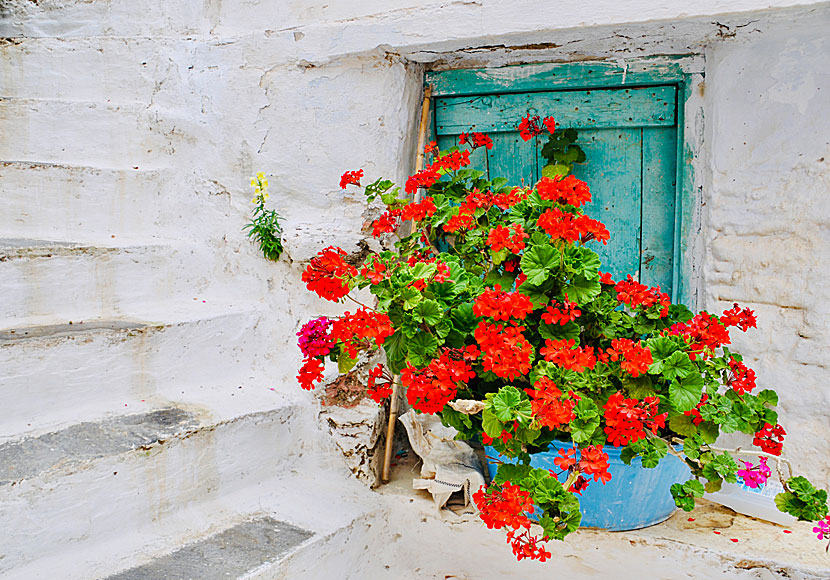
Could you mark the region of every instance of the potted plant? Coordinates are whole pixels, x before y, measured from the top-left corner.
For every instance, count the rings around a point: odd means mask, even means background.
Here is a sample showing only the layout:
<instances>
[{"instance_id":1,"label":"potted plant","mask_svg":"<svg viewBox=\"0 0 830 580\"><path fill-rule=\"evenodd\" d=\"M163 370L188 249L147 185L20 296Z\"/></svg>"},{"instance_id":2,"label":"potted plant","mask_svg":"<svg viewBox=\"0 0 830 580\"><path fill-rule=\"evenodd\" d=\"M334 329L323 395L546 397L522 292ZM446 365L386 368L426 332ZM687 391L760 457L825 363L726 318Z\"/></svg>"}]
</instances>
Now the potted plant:
<instances>
[{"instance_id":1,"label":"potted plant","mask_svg":"<svg viewBox=\"0 0 830 580\"><path fill-rule=\"evenodd\" d=\"M362 186L363 170L345 172L339 185L363 187L368 202L381 201L387 210L370 225L374 236L395 236L394 249L371 254L360 264L351 264L342 248L328 247L312 260L301 277L310 290L331 301L351 300L355 307L339 317L319 317L303 325L298 341L305 358L297 379L305 389L321 380L326 359L337 363L341 374L350 371L360 353L382 348L387 362L370 369L368 392L379 403L392 393L393 376L399 374L409 405L421 413L437 413L465 439L482 438L497 465L491 485L474 495L483 520L492 528L504 528L518 558L549 558L543 539L562 539L581 524L580 496L624 477L610 464L638 464L639 473L674 461L668 475L647 479L646 488L665 494L671 504L691 511L695 498L741 476L763 478L770 473L755 465L739 466L728 452L713 447L720 432L752 433L760 457L778 459L785 433L777 421L775 392L756 388L755 375L729 347L731 330L745 331L757 324L753 311L736 305L719 316L675 304L658 288L650 288L629 277L620 281L601 271L600 259L589 245L607 243L611 233L580 208L592 199L588 185L570 174L571 165L584 159L573 130L556 133L553 118L525 117L518 128L525 140L547 132L549 165L534 187L512 187L502 178L486 179L483 172L469 168L471 149L494 146L486 134L462 134L458 146L439 152L433 142L426 148L432 163L408 178L403 191L384 178ZM826 495L801 476L782 477L785 491L776 498L777 507L801 519L818 520L827 515ZM362 304L348 293L369 287L376 304ZM541 526L541 534L530 535L532 520ZM637 494L625 483L626 503Z\"/></svg>"}]
</instances>

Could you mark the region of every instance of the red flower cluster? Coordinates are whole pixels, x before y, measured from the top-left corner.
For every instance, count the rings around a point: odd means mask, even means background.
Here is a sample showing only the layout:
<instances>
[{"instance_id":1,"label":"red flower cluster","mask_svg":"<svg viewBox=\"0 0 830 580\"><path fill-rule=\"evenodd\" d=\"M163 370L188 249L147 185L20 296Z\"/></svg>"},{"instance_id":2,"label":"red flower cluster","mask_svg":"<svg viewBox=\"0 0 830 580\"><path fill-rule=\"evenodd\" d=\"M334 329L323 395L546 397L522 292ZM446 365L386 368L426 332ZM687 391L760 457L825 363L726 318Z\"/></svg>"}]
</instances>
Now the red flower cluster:
<instances>
[{"instance_id":1,"label":"red flower cluster","mask_svg":"<svg viewBox=\"0 0 830 580\"><path fill-rule=\"evenodd\" d=\"M305 358L303 364L296 378L297 378L302 388L306 390L312 390L314 387L314 383L319 382L323 377L323 373L324 365L318 358Z\"/></svg>"},{"instance_id":2,"label":"red flower cluster","mask_svg":"<svg viewBox=\"0 0 830 580\"><path fill-rule=\"evenodd\" d=\"M340 188L346 189L347 185L351 184L360 186L360 180L364 174L363 169L355 171L347 171L341 176L340 183Z\"/></svg>"},{"instance_id":3,"label":"red flower cluster","mask_svg":"<svg viewBox=\"0 0 830 580\"><path fill-rule=\"evenodd\" d=\"M401 222L400 217L403 210L399 209L393 209L385 212L372 223L372 233L373 237L379 237L385 233L392 233L397 230Z\"/></svg>"},{"instance_id":4,"label":"red flower cluster","mask_svg":"<svg viewBox=\"0 0 830 580\"><path fill-rule=\"evenodd\" d=\"M500 488L492 483L487 489L483 487L473 494L473 498L480 511L480 516L489 529L501 529L505 527L516 529L521 527L529 528L531 524L529 517L525 514L534 511L534 503L529 493L524 491L518 486L514 485L507 481Z\"/></svg>"},{"instance_id":5,"label":"red flower cluster","mask_svg":"<svg viewBox=\"0 0 830 580\"><path fill-rule=\"evenodd\" d=\"M567 295L565 295L564 303L560 304L553 300L542 315L542 320L548 324L554 325L557 324L564 326L569 322L574 320L581 315L581 310L577 309L577 304L568 300Z\"/></svg>"},{"instance_id":6,"label":"red flower cluster","mask_svg":"<svg viewBox=\"0 0 830 580\"><path fill-rule=\"evenodd\" d=\"M457 150L437 158L432 167L437 170L452 171L456 171L465 166L470 165L470 152Z\"/></svg>"},{"instance_id":7,"label":"red flower cluster","mask_svg":"<svg viewBox=\"0 0 830 580\"><path fill-rule=\"evenodd\" d=\"M433 198L428 196L422 199L420 203L411 203L403 208L401 216L402 221L406 221L410 220L417 221L421 221L426 217L431 216L435 213L436 209Z\"/></svg>"},{"instance_id":8,"label":"red flower cluster","mask_svg":"<svg viewBox=\"0 0 830 580\"><path fill-rule=\"evenodd\" d=\"M635 378L647 372L649 368L654 361L650 350L639 343L635 343L629 339L614 339L611 344L611 348L607 349L605 354L600 357L603 362L614 361L620 361L621 369Z\"/></svg>"},{"instance_id":9,"label":"red flower cluster","mask_svg":"<svg viewBox=\"0 0 830 580\"><path fill-rule=\"evenodd\" d=\"M658 414L659 397L647 397L642 401L635 399L625 399L621 391L610 396L604 407L606 424L604 430L608 437L608 442L616 447L640 440L646 437L645 432L646 428L655 435L658 429L665 427L665 423L668 413Z\"/></svg>"},{"instance_id":10,"label":"red flower cluster","mask_svg":"<svg viewBox=\"0 0 830 580\"><path fill-rule=\"evenodd\" d=\"M520 135L524 141L528 141L534 137L543 133L546 128L551 135L555 130L555 122L553 117L547 117L542 120L540 125L540 118L538 115L531 117L528 113L521 121L518 127Z\"/></svg>"},{"instance_id":11,"label":"red flower cluster","mask_svg":"<svg viewBox=\"0 0 830 580\"><path fill-rule=\"evenodd\" d=\"M609 465L609 456L605 453L600 445L592 445L580 450L579 459L577 459L575 447L567 450L561 448L558 452L560 456L554 459L554 463L562 470L569 470L575 466L579 472L592 476L594 481L602 481L604 485L613 478L608 471ZM587 487L589 480L583 478L579 486L571 490L579 493Z\"/></svg>"},{"instance_id":12,"label":"red flower cluster","mask_svg":"<svg viewBox=\"0 0 830 580\"><path fill-rule=\"evenodd\" d=\"M530 193L528 190L518 187L514 187L509 192L497 194L493 196L493 204L503 210L507 210L528 197Z\"/></svg>"},{"instance_id":13,"label":"red flower cluster","mask_svg":"<svg viewBox=\"0 0 830 580\"><path fill-rule=\"evenodd\" d=\"M753 444L761 448L765 452L774 455L780 455L782 451L784 436L787 434L780 424L773 426L769 423L765 423L764 427L756 433L753 440Z\"/></svg>"},{"instance_id":14,"label":"red flower cluster","mask_svg":"<svg viewBox=\"0 0 830 580\"><path fill-rule=\"evenodd\" d=\"M616 284L613 279L611 274L609 273L599 272L601 285L602 284L607 285L614 285Z\"/></svg>"},{"instance_id":15,"label":"red flower cluster","mask_svg":"<svg viewBox=\"0 0 830 580\"><path fill-rule=\"evenodd\" d=\"M473 149L484 146L490 151L493 147L493 141L488 135L478 132L473 132L471 135L467 133L461 133L459 137L459 144L463 145L470 144Z\"/></svg>"},{"instance_id":16,"label":"red flower cluster","mask_svg":"<svg viewBox=\"0 0 830 580\"><path fill-rule=\"evenodd\" d=\"M371 262L361 267L360 271L360 275L367 279L370 283L374 285L378 284L389 275L388 268L383 262L376 258L373 258Z\"/></svg>"},{"instance_id":17,"label":"red flower cluster","mask_svg":"<svg viewBox=\"0 0 830 580\"><path fill-rule=\"evenodd\" d=\"M598 445L591 445L580 450L580 458L577 467L581 473L593 476L594 481L602 481L603 485L610 481L612 477L608 471L609 465L609 455L603 451L602 446Z\"/></svg>"},{"instance_id":18,"label":"red flower cluster","mask_svg":"<svg viewBox=\"0 0 830 580\"><path fill-rule=\"evenodd\" d=\"M352 359L356 358L358 350L371 346L372 340L377 347L382 345L387 337L395 333L391 321L387 315L379 312L373 312L362 307L353 314L347 311L341 318L335 319L332 325L330 334L333 339L342 342L344 347Z\"/></svg>"},{"instance_id":19,"label":"red flower cluster","mask_svg":"<svg viewBox=\"0 0 830 580\"><path fill-rule=\"evenodd\" d=\"M615 289L617 293L617 298L620 303L625 304L632 308L641 307L645 310L657 305L660 309L660 317L664 317L668 315L669 307L671 303L669 296L665 293L661 292L659 286L651 288L634 280L632 276L628 275L627 279L617 282Z\"/></svg>"},{"instance_id":20,"label":"red flower cluster","mask_svg":"<svg viewBox=\"0 0 830 580\"><path fill-rule=\"evenodd\" d=\"M316 293L321 297L336 302L349 292L349 284L346 278L356 276L358 271L352 266L344 261L344 257L348 255L342 249L331 246L323 250L311 260L309 265L302 275L302 281L306 283L308 289Z\"/></svg>"},{"instance_id":21,"label":"red flower cluster","mask_svg":"<svg viewBox=\"0 0 830 580\"><path fill-rule=\"evenodd\" d=\"M392 394L392 379L388 374L384 372L384 366L379 364L369 371L367 394L377 403L381 402Z\"/></svg>"},{"instance_id":22,"label":"red flower cluster","mask_svg":"<svg viewBox=\"0 0 830 580\"><path fill-rule=\"evenodd\" d=\"M512 551L519 561L526 558L543 562L551 558L551 553L546 550L545 546L538 542L547 540L544 537L541 541L538 536L531 535L528 530L521 531L521 533L517 530L511 530L506 533L507 541L511 546Z\"/></svg>"},{"instance_id":23,"label":"red flower cluster","mask_svg":"<svg viewBox=\"0 0 830 580\"><path fill-rule=\"evenodd\" d=\"M756 386L756 376L754 371L742 363L731 357L729 364L731 372L731 377L727 385L740 395L751 392Z\"/></svg>"},{"instance_id":24,"label":"red flower cluster","mask_svg":"<svg viewBox=\"0 0 830 580\"><path fill-rule=\"evenodd\" d=\"M519 254L520 251L525 248L525 241L529 236L524 230L521 224L516 223L511 226L513 227L499 226L490 230L486 241L494 252L498 252L506 248L515 254Z\"/></svg>"},{"instance_id":25,"label":"red flower cluster","mask_svg":"<svg viewBox=\"0 0 830 580\"><path fill-rule=\"evenodd\" d=\"M407 389L407 398L410 405L415 409L424 413L433 414L442 410L447 403L455 398L459 383L465 383L475 376L470 366L461 356L459 360L457 352L445 351L437 359L433 359L427 366L421 369L414 368L409 364L400 372L401 382Z\"/></svg>"},{"instance_id":26,"label":"red flower cluster","mask_svg":"<svg viewBox=\"0 0 830 580\"><path fill-rule=\"evenodd\" d=\"M536 189L540 197L544 200L551 200L559 203L572 205L578 207L591 201L591 194L588 185L584 182L571 175L564 177L559 176L552 178L544 177L536 184Z\"/></svg>"},{"instance_id":27,"label":"red flower cluster","mask_svg":"<svg viewBox=\"0 0 830 580\"><path fill-rule=\"evenodd\" d=\"M730 338L728 328L722 324L718 318L705 312L701 312L687 322L674 324L669 330L670 334L682 336L690 345L692 351L689 356L694 360L696 354L708 349L712 351L721 346L730 343Z\"/></svg>"},{"instance_id":28,"label":"red flower cluster","mask_svg":"<svg viewBox=\"0 0 830 580\"><path fill-rule=\"evenodd\" d=\"M440 179L440 174L434 166L429 167L417 172L408 178L405 185L405 189L406 193L414 195L420 187L427 189L430 187Z\"/></svg>"},{"instance_id":29,"label":"red flower cluster","mask_svg":"<svg viewBox=\"0 0 830 580\"><path fill-rule=\"evenodd\" d=\"M528 297L517 292L503 292L500 285L496 285L494 289L487 289L479 296L475 300L473 307L473 313L479 317L489 317L494 319L507 321L511 317L523 320L533 309L533 305Z\"/></svg>"},{"instance_id":30,"label":"red flower cluster","mask_svg":"<svg viewBox=\"0 0 830 580\"><path fill-rule=\"evenodd\" d=\"M733 303L733 308L724 312L719 319L722 324L727 327L736 326L745 332L751 327L753 328L757 327L757 320L752 310L748 308L741 309L737 303Z\"/></svg>"},{"instance_id":31,"label":"red flower cluster","mask_svg":"<svg viewBox=\"0 0 830 580\"><path fill-rule=\"evenodd\" d=\"M562 393L550 378L542 376L534 384L534 388L525 389L531 399L532 412L540 426L555 429L570 422L575 418L574 409L579 399L572 393L564 398Z\"/></svg>"},{"instance_id":32,"label":"red flower cluster","mask_svg":"<svg viewBox=\"0 0 830 580\"><path fill-rule=\"evenodd\" d=\"M502 378L513 380L528 373L531 367L531 359L533 348L522 333L524 326L507 326L481 321L473 334L482 350L482 364L485 371L490 371Z\"/></svg>"},{"instance_id":33,"label":"red flower cluster","mask_svg":"<svg viewBox=\"0 0 830 580\"><path fill-rule=\"evenodd\" d=\"M576 215L556 208L552 208L545 211L537 220L537 224L554 239L562 239L569 242L574 242L581 239L584 243L594 238L606 244L611 235L602 223L585 215Z\"/></svg>"},{"instance_id":34,"label":"red flower cluster","mask_svg":"<svg viewBox=\"0 0 830 580\"><path fill-rule=\"evenodd\" d=\"M540 349L540 354L547 360L552 362L560 367L578 372L582 372L586 369L592 369L596 366L597 359L595 356L593 347L575 347L575 342L573 339L569 340L548 340L545 341L546 346Z\"/></svg>"}]
</instances>

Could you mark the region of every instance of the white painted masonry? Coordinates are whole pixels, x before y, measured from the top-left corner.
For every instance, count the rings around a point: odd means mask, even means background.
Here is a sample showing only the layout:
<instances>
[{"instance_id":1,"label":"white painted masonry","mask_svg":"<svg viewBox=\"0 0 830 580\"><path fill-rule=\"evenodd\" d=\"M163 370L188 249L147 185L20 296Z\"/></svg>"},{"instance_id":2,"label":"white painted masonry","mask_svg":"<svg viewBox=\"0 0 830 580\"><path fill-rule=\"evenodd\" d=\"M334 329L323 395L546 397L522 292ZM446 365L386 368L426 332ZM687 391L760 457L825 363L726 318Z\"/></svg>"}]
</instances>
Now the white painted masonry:
<instances>
[{"instance_id":1,"label":"white painted masonry","mask_svg":"<svg viewBox=\"0 0 830 580\"><path fill-rule=\"evenodd\" d=\"M0 331L105 319L145 323L144 330L13 341L0 345L0 444L90 421L174 405L195 411L205 424L204 435L185 441L166 459L157 459L144 477L136 458L120 459L136 482L153 481L154 514L125 487L119 491L91 484L111 466L100 462L66 480L53 473L14 491L0 488L0 499L20 508L0 511L0 527L24 533L0 556L0 578L35 578L60 559L69 579L109 573L265 506L298 524L329 534L365 517L375 501L352 486L333 443L319 426L314 397L300 391L294 378L300 359L294 336L303 320L339 309L308 294L299 280L304 261L328 244L357 252L368 210L361 197L337 188L344 169L364 168L369 178L384 175L402 182L411 169L424 70L553 61L609 59L619 62L648 55L701 55L704 75L691 125L701 139L693 160L700 226L691 258L698 264L699 306L718 313L734 300L758 310L759 328L734 340L758 373L758 384L778 389L788 437L785 450L797 469L830 486L830 137L830 3L746 0L685 2L502 0L285 0L111 0L6 0L0 3L0 248ZM259 170L269 174L272 206L284 217L287 256L277 264L264 261L242 232L251 208L250 177ZM66 507L74 522L60 522L61 502L77 502L90 484L108 505L123 505L125 516L82 527L83 509ZM329 510L299 497L304 480L318 481L318 495L327 509L346 485L342 513L327 521ZM217 488L201 484L188 465L209 466ZM119 525L135 531L120 544L108 538ZM271 496L268 487L286 492L283 500Z\"/></svg>"}]
</instances>

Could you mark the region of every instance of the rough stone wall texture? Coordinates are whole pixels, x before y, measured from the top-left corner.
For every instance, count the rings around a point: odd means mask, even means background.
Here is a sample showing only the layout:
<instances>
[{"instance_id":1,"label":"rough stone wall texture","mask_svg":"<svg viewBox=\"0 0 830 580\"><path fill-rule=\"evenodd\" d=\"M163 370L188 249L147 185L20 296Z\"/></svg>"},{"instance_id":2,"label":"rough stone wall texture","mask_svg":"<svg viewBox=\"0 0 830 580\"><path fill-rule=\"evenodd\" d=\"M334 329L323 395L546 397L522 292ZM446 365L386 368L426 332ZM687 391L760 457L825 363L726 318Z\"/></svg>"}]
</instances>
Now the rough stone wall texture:
<instances>
[{"instance_id":1,"label":"rough stone wall texture","mask_svg":"<svg viewBox=\"0 0 830 580\"><path fill-rule=\"evenodd\" d=\"M705 267L703 284L706 308L718 313L736 300L755 308L758 315L758 329L734 338L735 348L746 354L763 385L776 388L780 395L781 422L790 428L785 449L799 467L824 482L830 480L828 445L830 436L830 226L830 119L826 113L830 100L830 83L828 19L826 11L822 17L790 23L734 43L714 44L708 52L705 102L708 182L705 188Z\"/></svg>"},{"instance_id":2,"label":"rough stone wall texture","mask_svg":"<svg viewBox=\"0 0 830 580\"><path fill-rule=\"evenodd\" d=\"M337 189L342 170L363 167L369 177L384 175L402 181L411 167L423 67L484 66L523 62L606 58L619 61L649 54L705 54L704 145L694 161L703 209L698 260L704 261L701 305L716 311L736 299L757 308L761 328L736 342L758 367L760 382L780 388L784 418L791 426L790 450L800 470L828 482L827 366L821 356L830 350L826 259L830 256L827 228L828 74L827 3L746 0L660 3L595 1L553 9L547 0L503 2L497 0L316 2L115 0L110 2L5 0L0 13L0 237L66 241L99 249L87 252L92 301L83 302L57 287L53 297L4 315L2 327L131 314L150 322L180 321L182 309L249 305L260 314L255 323L235 332L230 354L237 364L223 380L250 389L271 387L297 397L295 334L302 320L340 308L313 298L299 283L304 260L329 243L357 252L366 208L361 198ZM278 264L264 262L241 230L250 213L250 176L258 170L269 172L273 205L284 217L287 257ZM163 279L137 306L99 255L133 246L168 246L175 259L154 267ZM70 405L43 416L10 417L0 435L37 434L84 419ZM158 371L177 363L161 354L129 373L137 394L129 410L141 409L167 375ZM197 324L189 357L209 357L222 332L199 341ZM220 409L229 401L219 385L215 398L200 403ZM38 278L21 267L19 283L36 290ZM79 406L92 416L115 410L81 401ZM193 382L210 381L216 372L195 370Z\"/></svg>"}]
</instances>

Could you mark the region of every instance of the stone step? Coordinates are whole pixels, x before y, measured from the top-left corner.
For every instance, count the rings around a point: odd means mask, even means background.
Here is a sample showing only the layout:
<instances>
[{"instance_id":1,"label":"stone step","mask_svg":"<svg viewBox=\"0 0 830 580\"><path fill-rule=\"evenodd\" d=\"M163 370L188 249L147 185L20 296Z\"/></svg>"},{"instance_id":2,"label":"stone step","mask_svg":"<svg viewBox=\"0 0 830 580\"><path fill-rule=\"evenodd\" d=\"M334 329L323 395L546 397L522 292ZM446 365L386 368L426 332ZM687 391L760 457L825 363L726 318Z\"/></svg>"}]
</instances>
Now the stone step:
<instances>
[{"instance_id":1,"label":"stone step","mask_svg":"<svg viewBox=\"0 0 830 580\"><path fill-rule=\"evenodd\" d=\"M190 179L180 171L171 169L143 169L124 164L113 167L31 162L0 161L0 232L7 237L32 238L77 242L84 244L105 244L124 239L173 238L180 237L198 224L208 222L208 216L222 215L228 209L228 200L221 187L211 182L199 183Z\"/></svg>"},{"instance_id":2,"label":"stone step","mask_svg":"<svg viewBox=\"0 0 830 580\"><path fill-rule=\"evenodd\" d=\"M55 561L71 561L73 553L86 554L75 564L79 571L61 578L89 578L96 575L83 562L91 558L110 561L108 574L135 566L142 554L158 554L184 542L200 531L261 510L266 506L305 527L311 518L298 512L308 510L314 486L298 481L294 473L308 474L313 480L321 476L326 461L331 482L344 480L344 470L331 469L332 457L320 448L313 407L280 397L271 409L218 422L204 410L173 408L77 425L39 437L27 438L0 446L0 468L3 474L0 486L0 516L4 529L15 531L0 544L0 576L20 572L30 567L53 566ZM28 570L29 578L45 577ZM335 493L336 485L325 493Z\"/></svg>"},{"instance_id":3,"label":"stone step","mask_svg":"<svg viewBox=\"0 0 830 580\"><path fill-rule=\"evenodd\" d=\"M313 533L267 516L238 524L220 533L185 547L154 561L108 577L107 580L223 580L230 578L239 578L264 566L276 564L281 558L313 536Z\"/></svg>"},{"instance_id":4,"label":"stone step","mask_svg":"<svg viewBox=\"0 0 830 580\"><path fill-rule=\"evenodd\" d=\"M187 304L137 305L133 315L114 319L73 320L62 324L48 318L21 326L6 326L0 330L0 393L6 403L0 410L0 442L24 434L35 435L93 418L115 413L136 412L167 406L174 401L188 402L220 414L242 412L267 403L268 390L283 379L272 366L274 340L261 321L262 313L258 305L221 303L209 300Z\"/></svg>"},{"instance_id":5,"label":"stone step","mask_svg":"<svg viewBox=\"0 0 830 580\"><path fill-rule=\"evenodd\" d=\"M97 422L88 422L77 424L62 430L0 445L0 486L15 484L58 469L70 470L95 459L153 445L197 426L196 415L183 409L168 408L135 415L127 415Z\"/></svg>"},{"instance_id":6,"label":"stone step","mask_svg":"<svg viewBox=\"0 0 830 580\"><path fill-rule=\"evenodd\" d=\"M10 98L0 98L0 117L3 121L3 133L15 135L15 139L0 141L0 160L57 163L75 165L97 165L107 167L136 167L153 170L171 167L176 154L204 135L205 129L199 127L190 114L139 105L110 105L105 102L81 102Z\"/></svg>"},{"instance_id":7,"label":"stone step","mask_svg":"<svg viewBox=\"0 0 830 580\"><path fill-rule=\"evenodd\" d=\"M92 318L117 318L137 303L160 303L188 293L190 301L209 288L213 272L213 254L203 247L182 245L174 246L158 245L108 244L104 246L93 246L46 240L0 238L0 293L3 297L0 307L0 320L6 319L51 316L75 321L84 316Z\"/></svg>"}]
</instances>

